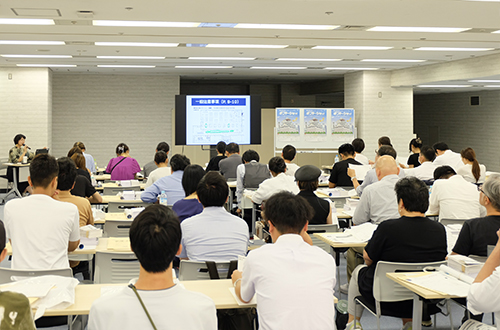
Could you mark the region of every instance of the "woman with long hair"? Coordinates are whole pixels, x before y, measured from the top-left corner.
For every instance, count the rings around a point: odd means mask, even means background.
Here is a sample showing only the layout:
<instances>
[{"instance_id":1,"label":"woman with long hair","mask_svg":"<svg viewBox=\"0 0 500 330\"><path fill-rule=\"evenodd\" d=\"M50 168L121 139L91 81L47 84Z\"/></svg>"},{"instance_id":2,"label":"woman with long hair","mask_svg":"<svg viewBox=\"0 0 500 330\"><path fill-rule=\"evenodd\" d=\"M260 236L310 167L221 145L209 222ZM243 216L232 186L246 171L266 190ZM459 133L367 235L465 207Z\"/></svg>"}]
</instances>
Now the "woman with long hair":
<instances>
[{"instance_id":1,"label":"woman with long hair","mask_svg":"<svg viewBox=\"0 0 500 330\"><path fill-rule=\"evenodd\" d=\"M457 174L462 175L466 181L477 184L482 184L485 180L486 167L478 162L476 158L476 154L472 148L468 147L469 148L464 149L460 152L464 165L457 170Z\"/></svg>"}]
</instances>

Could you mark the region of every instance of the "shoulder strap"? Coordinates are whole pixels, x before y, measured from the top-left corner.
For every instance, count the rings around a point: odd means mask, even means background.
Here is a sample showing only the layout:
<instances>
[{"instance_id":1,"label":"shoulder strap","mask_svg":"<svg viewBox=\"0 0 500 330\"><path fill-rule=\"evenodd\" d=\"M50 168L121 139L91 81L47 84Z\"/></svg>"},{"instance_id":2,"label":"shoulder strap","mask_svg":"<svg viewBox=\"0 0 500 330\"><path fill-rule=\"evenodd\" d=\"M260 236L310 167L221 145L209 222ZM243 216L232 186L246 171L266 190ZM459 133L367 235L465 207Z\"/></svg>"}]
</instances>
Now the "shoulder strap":
<instances>
[{"instance_id":1,"label":"shoulder strap","mask_svg":"<svg viewBox=\"0 0 500 330\"><path fill-rule=\"evenodd\" d=\"M129 288L130 288L133 290L142 306L152 326L154 330L158 330L157 329L146 307L138 293L136 288L133 284L129 284Z\"/></svg>"},{"instance_id":2,"label":"shoulder strap","mask_svg":"<svg viewBox=\"0 0 500 330\"><path fill-rule=\"evenodd\" d=\"M111 175L112 172L116 167L118 165L127 158L125 157L123 158L117 163L113 166L110 172Z\"/></svg>"}]
</instances>

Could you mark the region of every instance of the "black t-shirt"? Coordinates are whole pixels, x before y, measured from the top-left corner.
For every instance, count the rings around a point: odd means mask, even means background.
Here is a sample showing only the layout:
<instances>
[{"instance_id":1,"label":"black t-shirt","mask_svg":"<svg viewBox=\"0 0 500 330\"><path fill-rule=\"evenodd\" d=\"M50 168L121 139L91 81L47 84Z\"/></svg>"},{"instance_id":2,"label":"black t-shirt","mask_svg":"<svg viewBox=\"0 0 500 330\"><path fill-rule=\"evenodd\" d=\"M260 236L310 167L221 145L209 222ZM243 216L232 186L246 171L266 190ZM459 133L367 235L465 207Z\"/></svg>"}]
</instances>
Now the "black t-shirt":
<instances>
[{"instance_id":1,"label":"black t-shirt","mask_svg":"<svg viewBox=\"0 0 500 330\"><path fill-rule=\"evenodd\" d=\"M379 224L371 239L366 246L365 250L370 258L373 262L371 265L360 270L358 277L358 284L360 293L366 298L374 301L373 294L373 284L375 269L378 261L401 262L412 263L444 261L447 254L447 247L446 232L444 227L441 223L422 217L402 217L399 219L387 220ZM391 303L387 303L382 306L385 314L400 317L411 317L412 313L412 304Z\"/></svg>"},{"instance_id":2,"label":"black t-shirt","mask_svg":"<svg viewBox=\"0 0 500 330\"><path fill-rule=\"evenodd\" d=\"M304 190L299 192L298 196L304 197L314 210L315 214L311 221L309 221L309 224L326 224L327 218L330 211L330 203L327 201L317 197L312 191L306 191Z\"/></svg>"},{"instance_id":3,"label":"black t-shirt","mask_svg":"<svg viewBox=\"0 0 500 330\"><path fill-rule=\"evenodd\" d=\"M216 156L211 159L208 164L206 170L206 172L213 171L219 171L219 164L220 160L227 158L227 157L223 155L224 156Z\"/></svg>"},{"instance_id":4,"label":"black t-shirt","mask_svg":"<svg viewBox=\"0 0 500 330\"><path fill-rule=\"evenodd\" d=\"M363 165L352 158L347 159L343 160L336 163L333 166L329 180L330 182L335 184L340 187L354 187L350 177L347 175L347 171L349 164Z\"/></svg>"},{"instance_id":5,"label":"black t-shirt","mask_svg":"<svg viewBox=\"0 0 500 330\"><path fill-rule=\"evenodd\" d=\"M419 157L419 153L415 153L411 155L410 155L407 162L408 165L413 165L414 167L415 168L419 166L420 166Z\"/></svg>"},{"instance_id":6,"label":"black t-shirt","mask_svg":"<svg viewBox=\"0 0 500 330\"><path fill-rule=\"evenodd\" d=\"M88 171L83 169L77 169L77 174L80 175L84 176L85 177L89 180L90 183L91 179L90 175Z\"/></svg>"},{"instance_id":7,"label":"black t-shirt","mask_svg":"<svg viewBox=\"0 0 500 330\"><path fill-rule=\"evenodd\" d=\"M500 228L500 216L488 216L483 218L478 218L465 221L459 235L456 243L452 250L455 253L466 256L470 255L487 256L487 245L497 245L498 237L496 233Z\"/></svg>"},{"instance_id":8,"label":"black t-shirt","mask_svg":"<svg viewBox=\"0 0 500 330\"><path fill-rule=\"evenodd\" d=\"M76 196L83 197L91 197L96 191L95 189L90 182L85 176L81 175L77 175L74 188L71 190L71 194Z\"/></svg>"}]
</instances>

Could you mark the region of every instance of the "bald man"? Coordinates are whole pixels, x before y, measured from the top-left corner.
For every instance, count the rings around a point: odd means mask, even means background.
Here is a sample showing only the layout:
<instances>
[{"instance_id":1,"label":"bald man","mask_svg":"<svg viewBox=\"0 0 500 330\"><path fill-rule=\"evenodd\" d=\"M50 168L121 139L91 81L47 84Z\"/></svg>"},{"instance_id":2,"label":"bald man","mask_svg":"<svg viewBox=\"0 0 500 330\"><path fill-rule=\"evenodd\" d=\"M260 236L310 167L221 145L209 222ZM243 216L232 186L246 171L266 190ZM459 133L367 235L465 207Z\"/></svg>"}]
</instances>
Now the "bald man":
<instances>
[{"instance_id":1,"label":"bald man","mask_svg":"<svg viewBox=\"0 0 500 330\"><path fill-rule=\"evenodd\" d=\"M371 222L375 224L379 224L386 220L399 218L397 198L394 188L397 182L400 178L398 175L400 170L394 158L388 155L385 155L378 158L376 163L375 170L377 177L379 181L367 186L364 190L354 214L353 219L354 225L359 225L367 222ZM358 264L362 264L364 259L356 257L363 254L363 248L350 248L347 252L347 271L348 279L350 279L352 272ZM343 288L341 285L341 291L347 290L345 284Z\"/></svg>"}]
</instances>

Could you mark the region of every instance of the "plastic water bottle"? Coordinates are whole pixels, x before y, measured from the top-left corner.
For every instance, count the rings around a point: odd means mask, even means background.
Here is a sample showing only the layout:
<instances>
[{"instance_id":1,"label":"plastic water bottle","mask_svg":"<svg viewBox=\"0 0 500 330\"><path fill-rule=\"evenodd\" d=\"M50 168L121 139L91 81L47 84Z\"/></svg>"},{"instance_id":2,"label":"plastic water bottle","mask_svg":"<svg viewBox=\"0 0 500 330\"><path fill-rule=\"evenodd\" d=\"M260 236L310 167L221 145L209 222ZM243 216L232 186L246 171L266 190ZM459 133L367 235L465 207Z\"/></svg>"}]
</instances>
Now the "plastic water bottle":
<instances>
[{"instance_id":1,"label":"plastic water bottle","mask_svg":"<svg viewBox=\"0 0 500 330\"><path fill-rule=\"evenodd\" d=\"M335 158L334 162L337 163L339 162L339 158L338 153L335 157Z\"/></svg>"},{"instance_id":2,"label":"plastic water bottle","mask_svg":"<svg viewBox=\"0 0 500 330\"><path fill-rule=\"evenodd\" d=\"M97 182L93 173L92 172L91 179L91 183L93 187L96 187L97 186Z\"/></svg>"},{"instance_id":3,"label":"plastic water bottle","mask_svg":"<svg viewBox=\"0 0 500 330\"><path fill-rule=\"evenodd\" d=\"M167 193L166 195L165 191L161 191L161 193L159 197L159 204L167 206Z\"/></svg>"}]
</instances>

